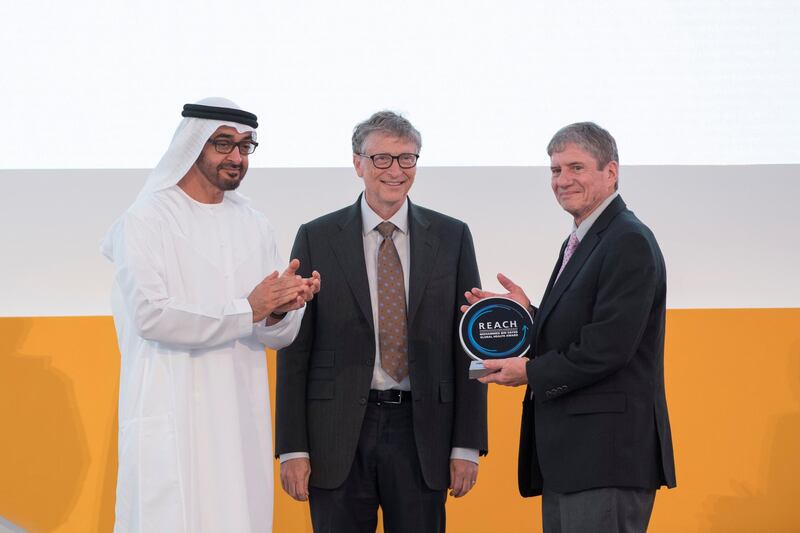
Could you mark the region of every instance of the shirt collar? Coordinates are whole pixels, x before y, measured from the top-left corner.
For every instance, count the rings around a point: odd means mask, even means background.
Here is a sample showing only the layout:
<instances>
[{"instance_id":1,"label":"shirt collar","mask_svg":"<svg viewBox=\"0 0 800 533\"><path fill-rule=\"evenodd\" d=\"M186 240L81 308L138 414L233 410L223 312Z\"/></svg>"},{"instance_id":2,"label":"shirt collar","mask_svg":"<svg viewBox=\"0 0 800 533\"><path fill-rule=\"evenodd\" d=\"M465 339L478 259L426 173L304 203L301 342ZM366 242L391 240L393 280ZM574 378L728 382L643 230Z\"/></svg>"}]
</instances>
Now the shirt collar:
<instances>
[{"instance_id":1,"label":"shirt collar","mask_svg":"<svg viewBox=\"0 0 800 533\"><path fill-rule=\"evenodd\" d=\"M367 235L369 232L374 230L377 225L384 221L368 204L364 194L362 194L361 201L362 229L363 235ZM407 234L408 230L408 198L399 209L388 221L393 223L401 233Z\"/></svg>"},{"instance_id":2,"label":"shirt collar","mask_svg":"<svg viewBox=\"0 0 800 533\"><path fill-rule=\"evenodd\" d=\"M614 193L607 198L585 219L576 227L574 223L572 231L574 231L579 241L583 240L583 239L589 231L591 227L594 223L613 200L619 195L619 191L614 191Z\"/></svg>"}]
</instances>

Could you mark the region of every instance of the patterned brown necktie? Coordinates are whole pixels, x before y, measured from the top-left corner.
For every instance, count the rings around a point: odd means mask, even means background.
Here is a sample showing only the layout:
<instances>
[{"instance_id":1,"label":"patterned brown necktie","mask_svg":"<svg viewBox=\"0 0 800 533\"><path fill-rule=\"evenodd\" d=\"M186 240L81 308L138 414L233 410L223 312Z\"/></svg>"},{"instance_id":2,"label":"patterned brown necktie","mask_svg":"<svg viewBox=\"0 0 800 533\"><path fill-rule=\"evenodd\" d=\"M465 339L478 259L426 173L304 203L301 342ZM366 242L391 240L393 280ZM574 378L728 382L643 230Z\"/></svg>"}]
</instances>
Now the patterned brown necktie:
<instances>
[{"instance_id":1,"label":"patterned brown necktie","mask_svg":"<svg viewBox=\"0 0 800 533\"><path fill-rule=\"evenodd\" d=\"M376 228L383 238L378 251L377 275L378 289L379 321L379 338L381 362L381 366L388 375L398 382L402 381L408 374L407 339L407 325L404 278L401 262L396 248L392 239L396 226L390 222L382 222Z\"/></svg>"}]
</instances>

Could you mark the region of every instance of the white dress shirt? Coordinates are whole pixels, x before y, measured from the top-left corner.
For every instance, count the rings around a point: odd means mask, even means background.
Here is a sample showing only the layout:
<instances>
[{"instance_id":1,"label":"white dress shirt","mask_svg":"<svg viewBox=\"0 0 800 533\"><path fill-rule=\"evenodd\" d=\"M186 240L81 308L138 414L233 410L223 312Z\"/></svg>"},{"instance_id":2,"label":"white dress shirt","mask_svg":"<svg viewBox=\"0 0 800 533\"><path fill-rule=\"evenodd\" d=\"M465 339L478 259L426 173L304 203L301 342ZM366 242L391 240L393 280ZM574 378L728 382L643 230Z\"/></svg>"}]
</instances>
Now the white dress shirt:
<instances>
[{"instance_id":1,"label":"white dress shirt","mask_svg":"<svg viewBox=\"0 0 800 533\"><path fill-rule=\"evenodd\" d=\"M396 381L381 367L379 332L379 306L377 282L377 265L379 248L383 238L376 228L384 220L371 209L362 195L361 205L363 242L373 319L376 351L371 389L384 390L392 389L410 391L410 377L406 376L400 383ZM409 292L410 250L408 228L408 201L387 221L394 224L397 228L392 237L399 256L403 272L406 304L408 304Z\"/></svg>"},{"instance_id":2,"label":"white dress shirt","mask_svg":"<svg viewBox=\"0 0 800 533\"><path fill-rule=\"evenodd\" d=\"M594 223L600 216L612 201L620 194L616 191L607 198L588 216L577 226L573 223L572 231L574 231L579 242L582 241Z\"/></svg>"}]
</instances>

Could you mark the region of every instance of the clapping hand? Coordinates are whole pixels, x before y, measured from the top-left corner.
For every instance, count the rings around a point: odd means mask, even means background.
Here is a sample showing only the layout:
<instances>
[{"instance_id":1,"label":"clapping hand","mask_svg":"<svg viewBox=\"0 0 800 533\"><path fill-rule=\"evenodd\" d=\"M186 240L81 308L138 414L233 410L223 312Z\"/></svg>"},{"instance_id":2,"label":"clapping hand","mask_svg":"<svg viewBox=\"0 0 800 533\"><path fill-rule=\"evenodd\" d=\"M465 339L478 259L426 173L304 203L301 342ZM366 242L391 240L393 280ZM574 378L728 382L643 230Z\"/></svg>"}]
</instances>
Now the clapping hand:
<instances>
[{"instance_id":1,"label":"clapping hand","mask_svg":"<svg viewBox=\"0 0 800 533\"><path fill-rule=\"evenodd\" d=\"M284 313L301 308L319 292L321 285L320 274L315 270L309 278L303 278L296 273L300 265L300 261L294 258L280 275L275 270L267 276L253 289L248 297L249 302L253 311L253 323L264 321L271 313Z\"/></svg>"}]
</instances>

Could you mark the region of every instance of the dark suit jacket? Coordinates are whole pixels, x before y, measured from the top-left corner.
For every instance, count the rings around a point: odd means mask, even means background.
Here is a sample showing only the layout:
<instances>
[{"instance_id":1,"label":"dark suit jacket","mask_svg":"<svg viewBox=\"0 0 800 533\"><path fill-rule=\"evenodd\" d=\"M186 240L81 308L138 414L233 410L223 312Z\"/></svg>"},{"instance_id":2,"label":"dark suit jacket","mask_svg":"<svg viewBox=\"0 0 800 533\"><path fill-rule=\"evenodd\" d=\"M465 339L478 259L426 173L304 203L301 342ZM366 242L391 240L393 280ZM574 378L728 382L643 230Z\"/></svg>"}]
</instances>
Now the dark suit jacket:
<instances>
[{"instance_id":1,"label":"dark suit jacket","mask_svg":"<svg viewBox=\"0 0 800 533\"><path fill-rule=\"evenodd\" d=\"M370 388L376 351L373 320L363 246L360 199L353 205L300 226L290 257L300 259L300 272L305 278L315 269L321 273L322 291L308 304L298 337L292 345L278 352L276 406L276 455L292 452L309 452L312 469L310 485L322 488L336 488L346 479L354 458ZM432 489L443 490L449 485L449 457L452 447L474 448L487 453L486 386L468 378L469 359L460 347L456 334L464 292L480 283L471 235L465 223L410 203L409 210L410 260L408 314L409 370L413 401L414 434L425 483Z\"/></svg>"},{"instance_id":2,"label":"dark suit jacket","mask_svg":"<svg viewBox=\"0 0 800 533\"><path fill-rule=\"evenodd\" d=\"M523 406L519 463L519 486L523 497L541 494L543 487L555 492L566 493L602 487L674 487L676 483L671 438L664 387L664 341L666 302L666 273L662 255L653 233L628 210L620 196L611 202L585 235L556 283L555 278L562 261L564 245L538 311L535 315L531 362L527 364L529 386Z\"/></svg>"}]
</instances>

